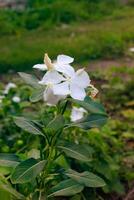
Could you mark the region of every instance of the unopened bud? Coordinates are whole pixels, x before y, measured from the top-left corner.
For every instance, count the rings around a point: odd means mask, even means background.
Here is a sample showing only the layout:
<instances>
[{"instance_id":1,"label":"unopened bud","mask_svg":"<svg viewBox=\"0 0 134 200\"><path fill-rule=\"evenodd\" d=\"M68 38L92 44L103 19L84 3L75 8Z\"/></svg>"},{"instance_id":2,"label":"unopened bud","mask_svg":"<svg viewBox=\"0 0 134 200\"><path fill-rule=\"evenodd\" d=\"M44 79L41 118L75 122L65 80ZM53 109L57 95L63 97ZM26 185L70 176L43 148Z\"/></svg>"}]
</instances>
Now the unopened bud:
<instances>
[{"instance_id":1,"label":"unopened bud","mask_svg":"<svg viewBox=\"0 0 134 200\"><path fill-rule=\"evenodd\" d=\"M45 53L44 59L44 63L45 63L48 69L48 70L52 70L53 69L53 65L50 58L49 57L47 53Z\"/></svg>"}]
</instances>

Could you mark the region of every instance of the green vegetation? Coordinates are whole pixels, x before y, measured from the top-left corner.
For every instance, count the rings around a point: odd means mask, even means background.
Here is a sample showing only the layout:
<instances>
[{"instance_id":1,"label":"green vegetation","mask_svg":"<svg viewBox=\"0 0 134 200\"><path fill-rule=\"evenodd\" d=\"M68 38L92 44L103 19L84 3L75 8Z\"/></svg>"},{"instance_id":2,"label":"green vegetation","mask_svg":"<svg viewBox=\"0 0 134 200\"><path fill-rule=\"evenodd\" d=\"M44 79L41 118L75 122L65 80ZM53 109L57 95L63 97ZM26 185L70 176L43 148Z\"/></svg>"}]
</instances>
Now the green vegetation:
<instances>
[{"instance_id":1,"label":"green vegetation","mask_svg":"<svg viewBox=\"0 0 134 200\"><path fill-rule=\"evenodd\" d=\"M38 3L30 5L32 6L23 12L13 11L0 11L0 32L1 36L0 41L1 46L0 51L1 56L0 59L0 73L10 70L16 71L29 70L33 64L42 62L42 56L46 50L54 59L57 54L62 53L72 55L77 58L78 63L91 60L99 59L116 58L125 55L129 46L133 45L134 41L134 16L133 7L128 5L124 6L116 3L113 4L113 1L92 1L80 1L76 3L76 1L57 1L46 2L45 0L44 7ZM69 12L73 14L66 14ZM64 9L68 11L66 13ZM69 17L73 15L75 17Z\"/></svg>"},{"instance_id":2,"label":"green vegetation","mask_svg":"<svg viewBox=\"0 0 134 200\"><path fill-rule=\"evenodd\" d=\"M91 195L90 199L95 200L98 198L103 198L104 200L111 199L113 192L116 197L124 198L122 197L130 188L134 177L133 168L133 131L134 127L132 122L134 118L133 109L134 103L132 99L134 98L132 91L134 90L133 86L134 86L132 78L134 72L132 68L122 67L124 68L116 68L114 67L107 71L95 71L92 78L96 82L95 86L99 89L99 96L104 104L111 118L105 126L101 129L94 128L86 132L74 127L64 131L64 139L71 141L81 141L80 144L84 144L85 140L88 145L90 154L90 161L87 166L77 160L75 161L73 156L78 157L70 154L69 149L65 151L66 156L60 157L56 160L55 166L58 170L61 167L67 169L69 164L75 168L78 168L82 170L90 170L97 174L105 180L106 186L101 189L85 189L84 194L86 199L89 199L89 190ZM48 108L41 102L33 104L29 102L28 97L31 93L33 89L21 82L18 78L13 78L18 87L11 89L3 101L0 110L0 131L1 137L0 144L0 152L6 153L17 152L22 160L28 158L32 155L38 156L38 151L40 142L38 137L28 134L26 130L24 131L15 126L13 119L15 116L22 115L25 117L28 112L28 119L32 118L38 125L39 120L41 120L43 124L47 124L50 120L48 119L53 119L55 108L51 107ZM21 101L19 104L12 101L14 95L21 96ZM1 167L0 172L3 174L9 174L9 169ZM26 189L28 184L24 184L24 188L20 189L27 195L29 191ZM70 112L69 110L70 104L66 113L65 116L69 121ZM0 95L2 93L2 89L4 89L4 85L1 85ZM50 125L48 130L48 131L52 130ZM75 198L80 198L80 194ZM55 179L56 183L60 180ZM81 157L77 159L86 159ZM71 158L66 158L67 155ZM44 146L44 140L42 144Z\"/></svg>"}]
</instances>

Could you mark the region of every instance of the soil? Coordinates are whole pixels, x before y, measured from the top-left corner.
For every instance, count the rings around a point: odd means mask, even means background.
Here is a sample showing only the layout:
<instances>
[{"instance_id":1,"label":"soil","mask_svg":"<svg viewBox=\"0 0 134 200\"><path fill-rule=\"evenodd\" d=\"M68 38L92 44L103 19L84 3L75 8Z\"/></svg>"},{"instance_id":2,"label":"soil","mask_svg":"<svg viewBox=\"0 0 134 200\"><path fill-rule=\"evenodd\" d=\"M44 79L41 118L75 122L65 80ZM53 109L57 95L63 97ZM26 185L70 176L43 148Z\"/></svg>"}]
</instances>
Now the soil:
<instances>
[{"instance_id":1,"label":"soil","mask_svg":"<svg viewBox=\"0 0 134 200\"><path fill-rule=\"evenodd\" d=\"M94 61L90 63L88 69L90 71L101 70L103 70L101 69L106 70L110 68L115 67L119 68L124 66L125 67L129 67L134 68L134 58L120 58L122 59L110 60L104 60Z\"/></svg>"}]
</instances>

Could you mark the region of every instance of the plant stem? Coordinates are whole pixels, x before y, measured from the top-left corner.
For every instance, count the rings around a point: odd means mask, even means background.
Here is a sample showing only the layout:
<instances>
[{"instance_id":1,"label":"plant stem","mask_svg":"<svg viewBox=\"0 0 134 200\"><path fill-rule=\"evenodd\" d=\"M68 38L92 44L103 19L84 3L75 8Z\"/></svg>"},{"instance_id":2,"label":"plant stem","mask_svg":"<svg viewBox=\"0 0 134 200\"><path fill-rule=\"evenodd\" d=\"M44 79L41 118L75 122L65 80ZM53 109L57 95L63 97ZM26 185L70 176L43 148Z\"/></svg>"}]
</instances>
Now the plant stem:
<instances>
[{"instance_id":1,"label":"plant stem","mask_svg":"<svg viewBox=\"0 0 134 200\"><path fill-rule=\"evenodd\" d=\"M57 140L62 132L62 130L58 130L60 131L56 131L58 132L56 133L55 134L52 138L50 143L48 139L46 136L48 148L48 153L47 162L41 176L40 191L43 189L45 193L44 196L45 194L45 200L47 199L47 183L46 179L49 173L49 169L55 157L56 156L52 157L55 146L57 142ZM61 113L63 115L66 109L68 102L67 100L66 102ZM41 148L40 151L41 155L45 152L42 152ZM40 200L41 200L41 195L39 199Z\"/></svg>"},{"instance_id":2,"label":"plant stem","mask_svg":"<svg viewBox=\"0 0 134 200\"><path fill-rule=\"evenodd\" d=\"M61 113L63 115L65 111L68 104L68 99L65 103L65 104Z\"/></svg>"},{"instance_id":3,"label":"plant stem","mask_svg":"<svg viewBox=\"0 0 134 200\"><path fill-rule=\"evenodd\" d=\"M83 193L81 191L81 194L82 200L86 200L86 199Z\"/></svg>"}]
</instances>

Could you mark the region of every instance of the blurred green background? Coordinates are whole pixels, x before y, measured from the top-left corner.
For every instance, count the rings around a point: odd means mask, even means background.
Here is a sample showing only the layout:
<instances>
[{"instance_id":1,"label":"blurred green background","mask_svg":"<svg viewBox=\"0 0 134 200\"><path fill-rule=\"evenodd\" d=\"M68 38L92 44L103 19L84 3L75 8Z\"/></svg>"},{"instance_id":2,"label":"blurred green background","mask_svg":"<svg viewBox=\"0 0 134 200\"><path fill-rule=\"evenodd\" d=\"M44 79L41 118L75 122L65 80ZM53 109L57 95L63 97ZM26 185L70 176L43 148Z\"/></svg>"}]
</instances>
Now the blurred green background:
<instances>
[{"instance_id":1,"label":"blurred green background","mask_svg":"<svg viewBox=\"0 0 134 200\"><path fill-rule=\"evenodd\" d=\"M123 57L131 57L131 53L127 50L134 45L134 0L59 0L17 0L9 0L0 1L1 2L10 2L11 4L6 4L13 9L10 9L5 6L1 6L0 13L0 73L11 71L22 71L31 69L32 65L36 63L42 63L44 52L48 52L50 56L54 58L57 54L68 54L76 58L76 63L89 63L95 60L100 60L117 59ZM24 8L19 8L19 2L24 2ZM17 4L13 4L13 2L18 2Z\"/></svg>"}]
</instances>

